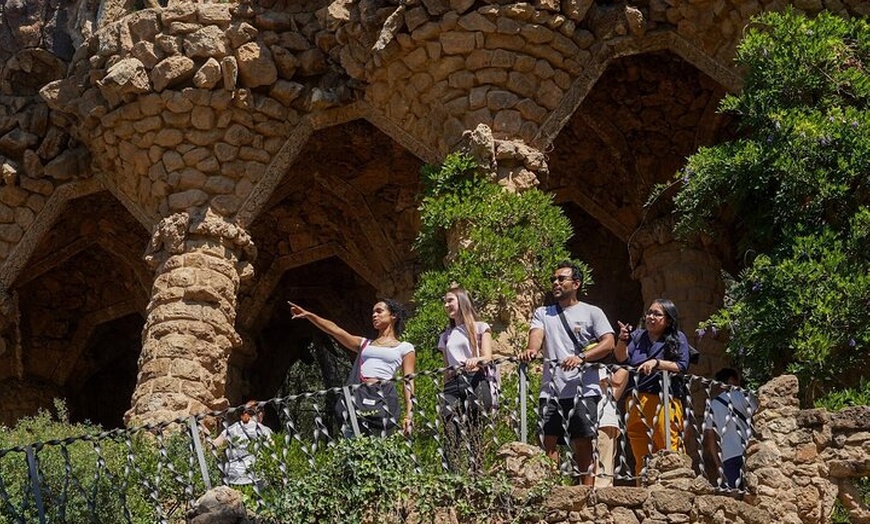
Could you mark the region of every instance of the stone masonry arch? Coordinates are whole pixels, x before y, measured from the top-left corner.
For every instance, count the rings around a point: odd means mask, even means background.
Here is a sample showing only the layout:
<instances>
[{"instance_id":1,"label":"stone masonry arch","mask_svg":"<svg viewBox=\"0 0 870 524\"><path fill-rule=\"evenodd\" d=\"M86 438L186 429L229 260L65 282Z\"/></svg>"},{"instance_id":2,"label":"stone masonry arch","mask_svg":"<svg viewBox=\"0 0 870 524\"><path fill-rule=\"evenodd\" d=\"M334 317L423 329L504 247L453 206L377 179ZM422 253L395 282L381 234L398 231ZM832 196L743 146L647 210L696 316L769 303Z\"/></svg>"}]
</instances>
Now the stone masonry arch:
<instances>
[{"instance_id":1,"label":"stone masonry arch","mask_svg":"<svg viewBox=\"0 0 870 524\"><path fill-rule=\"evenodd\" d=\"M558 105L541 126L540 130L531 142L533 146L543 149L549 148L562 129L574 113L578 110L588 94L613 62L624 57L653 54L658 51L669 51L677 55L720 84L724 90L731 93L738 91L743 81L733 68L708 55L702 50L677 33L668 33L643 34L637 38L626 38L601 48L587 74L578 77Z\"/></svg>"},{"instance_id":2,"label":"stone masonry arch","mask_svg":"<svg viewBox=\"0 0 870 524\"><path fill-rule=\"evenodd\" d=\"M387 19L376 36L351 12L341 29L353 37L341 51L342 63L352 76L368 83L364 100L385 119L435 148L442 155L457 145L463 131L484 124L491 128L496 139L517 138L538 149L546 150L611 62L625 56L669 49L733 92L739 88L742 79L730 63L733 56L733 43L739 35L738 26L763 7L759 4L737 11L719 10L712 16L704 7L583 3L547 3L494 5L458 2L449 5L399 6Z\"/></svg>"},{"instance_id":3,"label":"stone masonry arch","mask_svg":"<svg viewBox=\"0 0 870 524\"><path fill-rule=\"evenodd\" d=\"M412 154L427 163L437 164L440 158L434 150L388 119L363 100L358 100L348 105L303 116L287 141L272 158L261 181L255 185L248 196L242 203L236 217L237 222L241 224L251 224L270 200L274 200L273 193L282 181L286 173L297 160L303 149L317 132L330 127L343 125L356 120L365 120Z\"/></svg>"},{"instance_id":4,"label":"stone masonry arch","mask_svg":"<svg viewBox=\"0 0 870 524\"><path fill-rule=\"evenodd\" d=\"M661 207L644 214L640 194L675 171L691 148L717 140L729 124L715 113L716 100L740 87L740 75L731 65L735 46L751 16L786 5L776 0L737 1L607 2L560 0L492 3L487 0L368 1L150 2L150 8L130 11L130 4L75 1L47 5L41 15L0 6L0 54L7 58L0 82L0 335L13 340L19 304L14 284L40 256L35 251L71 200L107 190L121 205L119 215L132 218L151 233L151 240L118 252L103 242L66 246L68 261L109 251L125 260L132 282L150 279L140 376L127 423L226 406L227 362L236 351L246 352L245 330L255 328L257 313L236 325L236 303L254 289L275 289L283 263L313 254L341 260L381 293L409 293L417 265L409 249L416 226L414 186L421 159L434 164L482 128L484 166L510 191L541 185L563 205L579 207L578 221L629 244L631 273L642 285L644 299L668 293L700 318L723 293L718 271L729 246L700 242L688 247L674 243ZM709 86L683 102L691 111L677 136L658 137L654 120L630 137L617 109L601 93L624 88L607 79L637 60L654 62L640 73L652 77L656 67L675 73L674 78L651 80L665 95L704 77ZM398 164L385 187L382 173L345 165L324 146L347 133L358 142L369 137ZM276 217L317 226L313 239L293 230L290 250L258 228ZM797 6L810 13L827 8L850 16L864 7L826 0ZM333 207L330 220L300 215L308 194ZM567 136L598 153L565 161ZM35 399L53 394L55 386L47 382L33 385ZM661 163L645 151L662 147L673 149ZM626 93L644 105L657 93ZM565 166L583 161L583 172L566 175ZM253 311L266 311L268 302L258 298ZM144 250L148 269L133 261ZM56 270L48 262L37 281ZM378 249L386 238L396 249ZM663 109L648 107L647 117Z\"/></svg>"},{"instance_id":5,"label":"stone masonry arch","mask_svg":"<svg viewBox=\"0 0 870 524\"><path fill-rule=\"evenodd\" d=\"M3 333L13 349L0 356L0 372L4 386L16 391L17 398L7 400L4 418L28 409L51 407L51 397L66 399L71 408L93 392L79 387L96 373L104 373L111 364L119 359L135 364L141 345L141 329L150 286L150 278L141 258L141 245L147 238L145 231L107 192L101 192L73 201L39 242L29 263L11 287L17 302L16 323ZM123 404L129 403L129 394L135 384L135 376L107 373L102 384L117 391L126 391L127 396L118 400ZM114 325L115 338L101 342L94 336L108 325ZM119 409L102 420L119 427L124 409ZM77 410L70 409L74 420L82 420ZM127 340L124 346L115 346L113 340ZM43 393L48 387L53 392L46 398ZM117 322L128 316L134 321Z\"/></svg>"}]
</instances>

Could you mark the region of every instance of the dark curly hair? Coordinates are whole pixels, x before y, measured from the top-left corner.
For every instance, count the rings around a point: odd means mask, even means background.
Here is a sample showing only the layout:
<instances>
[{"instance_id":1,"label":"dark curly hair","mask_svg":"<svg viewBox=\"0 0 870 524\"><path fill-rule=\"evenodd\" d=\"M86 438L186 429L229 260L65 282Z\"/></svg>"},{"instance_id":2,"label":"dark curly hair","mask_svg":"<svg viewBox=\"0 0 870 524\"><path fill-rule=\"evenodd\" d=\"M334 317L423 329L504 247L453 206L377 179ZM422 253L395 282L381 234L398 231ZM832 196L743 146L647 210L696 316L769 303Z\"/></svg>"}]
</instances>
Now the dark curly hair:
<instances>
[{"instance_id":1,"label":"dark curly hair","mask_svg":"<svg viewBox=\"0 0 870 524\"><path fill-rule=\"evenodd\" d=\"M393 328L396 337L401 337L405 326L405 322L408 317L408 310L398 301L391 298L382 298L377 301L384 303L391 315L395 317Z\"/></svg>"}]
</instances>

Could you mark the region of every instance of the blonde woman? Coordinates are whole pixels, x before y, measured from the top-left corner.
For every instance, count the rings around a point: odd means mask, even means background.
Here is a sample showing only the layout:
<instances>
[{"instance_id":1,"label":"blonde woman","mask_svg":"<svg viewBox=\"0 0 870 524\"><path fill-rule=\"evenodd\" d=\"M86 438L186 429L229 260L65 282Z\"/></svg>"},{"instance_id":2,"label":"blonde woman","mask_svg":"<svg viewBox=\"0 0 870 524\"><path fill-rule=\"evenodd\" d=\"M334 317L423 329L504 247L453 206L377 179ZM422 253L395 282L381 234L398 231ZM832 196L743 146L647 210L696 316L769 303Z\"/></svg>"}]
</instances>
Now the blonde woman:
<instances>
[{"instance_id":1,"label":"blonde woman","mask_svg":"<svg viewBox=\"0 0 870 524\"><path fill-rule=\"evenodd\" d=\"M449 325L439 336L438 347L442 353L445 365L449 368L445 373L444 397L446 406L456 412L461 405L467 405L488 410L492 407L493 397L490 385L492 375L487 365L492 357L492 337L490 325L480 320L466 290L459 286L452 286L444 296L444 306L449 318Z\"/></svg>"}]
</instances>

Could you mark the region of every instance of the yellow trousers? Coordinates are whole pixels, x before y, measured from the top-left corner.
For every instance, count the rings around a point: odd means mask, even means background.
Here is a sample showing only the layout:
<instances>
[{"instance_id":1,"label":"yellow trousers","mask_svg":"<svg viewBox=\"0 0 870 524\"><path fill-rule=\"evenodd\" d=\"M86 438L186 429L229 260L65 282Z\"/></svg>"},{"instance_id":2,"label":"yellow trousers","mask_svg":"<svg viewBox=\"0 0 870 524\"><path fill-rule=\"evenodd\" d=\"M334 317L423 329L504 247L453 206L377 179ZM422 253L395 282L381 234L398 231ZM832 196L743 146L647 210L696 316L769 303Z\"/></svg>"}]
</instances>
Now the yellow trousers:
<instances>
[{"instance_id":1,"label":"yellow trousers","mask_svg":"<svg viewBox=\"0 0 870 524\"><path fill-rule=\"evenodd\" d=\"M665 431L670 431L670 450L675 451L682 450L683 411L681 401L671 398L669 404L669 421L664 421L664 410L658 394L641 392L637 394L637 398L630 398L628 404L628 418L626 431L635 461L635 472L639 475L644 465L644 458L660 450L666 449L665 440Z\"/></svg>"}]
</instances>

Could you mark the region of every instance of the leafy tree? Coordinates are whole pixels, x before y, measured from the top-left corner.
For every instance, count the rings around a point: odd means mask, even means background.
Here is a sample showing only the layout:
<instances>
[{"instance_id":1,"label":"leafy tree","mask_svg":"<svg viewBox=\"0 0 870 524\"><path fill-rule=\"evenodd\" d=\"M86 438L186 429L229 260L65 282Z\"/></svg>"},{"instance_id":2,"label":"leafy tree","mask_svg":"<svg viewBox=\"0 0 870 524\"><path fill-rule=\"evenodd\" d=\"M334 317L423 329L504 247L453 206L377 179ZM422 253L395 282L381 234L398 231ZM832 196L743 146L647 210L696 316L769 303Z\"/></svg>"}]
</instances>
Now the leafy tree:
<instances>
[{"instance_id":1,"label":"leafy tree","mask_svg":"<svg viewBox=\"0 0 870 524\"><path fill-rule=\"evenodd\" d=\"M729 232L738 251L739 273L728 290L725 307L708 320L704 328L726 329L730 334L728 349L756 382L785 371L798 374L804 386L805 402L825 392L856 385L870 361L870 117L870 24L864 19L846 20L824 12L812 20L789 10L783 13L766 13L755 20L738 49L737 62L747 72L743 92L724 98L720 109L738 116L741 136L735 140L698 151L675 178L677 231L682 234Z\"/></svg>"},{"instance_id":2,"label":"leafy tree","mask_svg":"<svg viewBox=\"0 0 870 524\"><path fill-rule=\"evenodd\" d=\"M456 153L448 156L440 166L428 166L423 169L424 195L420 206L421 228L415 246L427 270L420 276L414 297L418 309L408 327L408 339L433 344L448 321L442 306L442 296L453 281L469 290L477 304L490 312L499 312L508 309L520 288L531 280L538 285L543 284L557 262L571 258L565 244L572 234L570 222L552 201L552 196L536 189L519 192L508 191L479 172L476 162L467 155ZM462 247L447 261L447 236L459 232L463 237ZM576 262L584 272L584 284L591 283L591 271L583 262Z\"/></svg>"}]
</instances>

